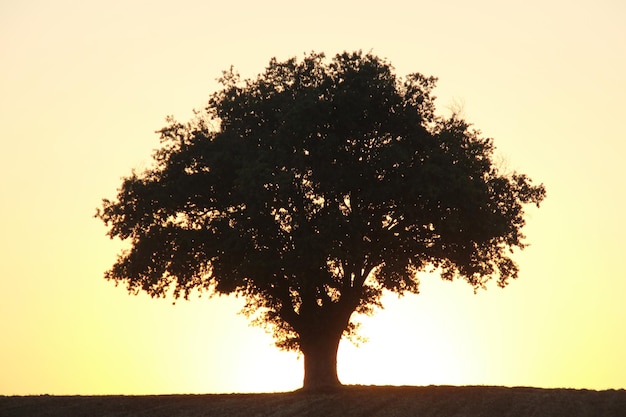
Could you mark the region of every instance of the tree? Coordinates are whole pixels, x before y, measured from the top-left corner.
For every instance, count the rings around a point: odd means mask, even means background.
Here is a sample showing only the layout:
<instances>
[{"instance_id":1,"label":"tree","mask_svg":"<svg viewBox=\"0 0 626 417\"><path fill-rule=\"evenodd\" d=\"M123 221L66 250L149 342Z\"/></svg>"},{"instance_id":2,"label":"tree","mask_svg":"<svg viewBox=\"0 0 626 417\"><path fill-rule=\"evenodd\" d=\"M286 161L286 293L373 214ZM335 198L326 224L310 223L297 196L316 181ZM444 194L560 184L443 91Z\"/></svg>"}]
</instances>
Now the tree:
<instances>
[{"instance_id":1,"label":"tree","mask_svg":"<svg viewBox=\"0 0 626 417\"><path fill-rule=\"evenodd\" d=\"M493 278L502 287L518 275L518 267L508 254L515 248L523 248L524 204L540 204L546 191L521 173L501 173L493 162L494 145L457 115L436 117L432 90L437 79L416 73L397 78L388 61L360 52L338 54L329 61L321 54L311 53L299 61L295 58L282 62L272 59L265 71L254 79L243 80L232 68L221 77L222 89L211 95L207 108L186 124L168 118L168 125L160 131L161 143L150 169L125 177L115 200L105 199L96 214L110 229L107 235L131 242L104 277L127 286L130 293L144 291L155 297L188 297L194 290L211 294L235 294L246 299L246 313L272 331L278 348L298 350L305 356L304 389L316 389L337 386L336 355L341 337L355 335L354 313L372 313L385 289L399 294L418 292L417 271L437 270L446 281L460 276L477 290Z\"/></svg>"}]
</instances>

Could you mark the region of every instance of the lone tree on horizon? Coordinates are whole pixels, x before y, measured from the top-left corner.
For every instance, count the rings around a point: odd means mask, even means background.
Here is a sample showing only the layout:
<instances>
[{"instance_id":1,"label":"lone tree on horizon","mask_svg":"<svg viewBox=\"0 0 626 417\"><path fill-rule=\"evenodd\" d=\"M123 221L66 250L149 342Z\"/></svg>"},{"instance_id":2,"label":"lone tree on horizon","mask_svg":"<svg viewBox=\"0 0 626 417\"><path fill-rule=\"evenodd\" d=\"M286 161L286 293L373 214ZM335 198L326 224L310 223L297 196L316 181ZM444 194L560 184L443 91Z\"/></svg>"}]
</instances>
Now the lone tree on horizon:
<instances>
[{"instance_id":1,"label":"lone tree on horizon","mask_svg":"<svg viewBox=\"0 0 626 417\"><path fill-rule=\"evenodd\" d=\"M514 248L523 248L524 203L539 204L545 196L544 185L534 185L524 174L500 172L493 162L494 145L457 115L436 117L432 90L437 79L416 73L397 78L390 63L371 54L342 53L327 61L323 54L310 53L303 60L271 61L265 71L254 79L242 80L232 68L220 78L222 89L212 94L206 109L185 125L168 118L168 126L159 131L162 141L151 168L123 179L116 200L105 199L96 215L110 228L107 235L131 242L104 277L126 285L132 295L144 291L154 297L187 297L194 291L245 297L247 314L273 332L278 348L300 351L304 356L304 389L321 389L339 385L336 368L337 350L341 337L355 335L354 313L370 313L379 305L383 291L418 293L417 271L438 270L446 281L460 276L477 290L494 278L502 288L519 273L516 263L508 256Z\"/></svg>"}]
</instances>

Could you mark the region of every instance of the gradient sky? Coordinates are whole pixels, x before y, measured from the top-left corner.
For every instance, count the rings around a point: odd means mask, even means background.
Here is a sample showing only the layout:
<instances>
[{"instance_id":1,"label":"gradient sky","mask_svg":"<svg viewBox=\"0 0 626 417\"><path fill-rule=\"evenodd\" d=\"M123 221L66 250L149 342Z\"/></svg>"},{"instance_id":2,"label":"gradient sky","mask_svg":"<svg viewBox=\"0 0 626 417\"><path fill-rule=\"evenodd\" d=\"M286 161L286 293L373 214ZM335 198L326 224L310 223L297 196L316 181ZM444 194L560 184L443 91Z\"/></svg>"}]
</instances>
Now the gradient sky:
<instances>
[{"instance_id":1,"label":"gradient sky","mask_svg":"<svg viewBox=\"0 0 626 417\"><path fill-rule=\"evenodd\" d=\"M246 77L262 72L271 57L285 59L315 50L329 54L361 49L391 60L400 76L415 71L440 77L435 93L441 115L460 105L466 118L487 136L494 138L502 164L547 185L548 197L540 209L529 208L525 233L531 246L514 256L521 268L520 278L502 290L493 285L475 295L465 282L442 282L437 276L423 276L420 296L385 298L386 309L363 321L363 334L370 340L357 348L345 341L339 348L339 377L346 384L466 384L604 389L626 387L626 255L624 210L626 135L626 3L620 0L432 1L321 1L302 3L290 1L156 1L0 0L0 394L139 394L253 392L297 389L302 382L302 361L294 354L279 352L263 329L250 327L239 312L241 300L221 298L180 301L134 297L102 278L123 245L106 237L106 227L93 216L103 197L113 198L123 176L148 164L167 114L186 122L194 109L203 107L223 70L233 65Z\"/></svg>"}]
</instances>

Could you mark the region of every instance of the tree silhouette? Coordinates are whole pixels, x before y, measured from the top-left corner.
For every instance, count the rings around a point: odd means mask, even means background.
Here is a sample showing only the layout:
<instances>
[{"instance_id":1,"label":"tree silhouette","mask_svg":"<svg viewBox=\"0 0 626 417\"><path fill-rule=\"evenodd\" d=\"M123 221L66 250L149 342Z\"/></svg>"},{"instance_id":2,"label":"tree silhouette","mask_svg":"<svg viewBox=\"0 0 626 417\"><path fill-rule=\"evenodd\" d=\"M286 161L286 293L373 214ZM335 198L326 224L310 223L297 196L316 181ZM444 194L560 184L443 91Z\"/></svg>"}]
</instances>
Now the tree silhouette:
<instances>
[{"instance_id":1,"label":"tree silhouette","mask_svg":"<svg viewBox=\"0 0 626 417\"><path fill-rule=\"evenodd\" d=\"M477 290L494 277L502 287L518 275L518 267L508 255L513 248L523 248L524 203L540 203L546 195L543 185L534 186L526 175L501 173L492 162L494 146L457 115L437 117L431 92L437 79L416 73L397 78L390 63L373 55L359 52L340 54L328 61L323 54L310 53L303 60L271 61L265 71L254 79L243 80L231 67L220 80L223 88L212 95L206 109L185 125L168 118L168 126L160 130L161 146L154 154L153 167L124 179L115 201L105 199L96 216L111 228L107 235L131 242L105 277L126 284L131 294L143 291L155 297L188 297L192 291L245 296L247 313L272 331L278 347L302 351L305 360L304 389L318 389L338 385L336 358L340 337L355 335L354 313L372 313L385 289L399 294L418 291L417 272L436 268L447 281L460 276Z\"/></svg>"}]
</instances>

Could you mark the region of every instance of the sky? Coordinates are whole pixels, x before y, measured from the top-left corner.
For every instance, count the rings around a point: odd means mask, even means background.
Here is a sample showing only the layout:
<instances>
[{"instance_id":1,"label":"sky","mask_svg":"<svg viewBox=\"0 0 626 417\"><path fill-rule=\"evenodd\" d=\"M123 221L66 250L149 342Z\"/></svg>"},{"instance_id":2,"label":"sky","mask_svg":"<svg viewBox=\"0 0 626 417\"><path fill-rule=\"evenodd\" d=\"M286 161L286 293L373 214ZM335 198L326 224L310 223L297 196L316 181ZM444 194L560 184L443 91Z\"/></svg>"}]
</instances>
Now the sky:
<instances>
[{"instance_id":1,"label":"sky","mask_svg":"<svg viewBox=\"0 0 626 417\"><path fill-rule=\"evenodd\" d=\"M133 296L102 277L123 245L106 237L106 226L93 217L103 198L114 198L123 176L148 165L167 115L186 121L206 103L222 71L233 65L245 78L261 73L273 56L281 60L315 51L330 54L363 49L390 60L399 75L417 72L438 77L437 106L441 115L460 107L465 118L495 142L499 160L512 171L524 172L547 188L548 196L540 209L529 207L524 231L531 246L513 256L521 268L520 277L503 290L494 285L476 294L464 281L444 282L435 275L423 275L420 295L384 298L385 308L362 320L362 335L370 340L357 347L342 341L338 358L339 379L345 384L408 385L489 385L610 389L626 388L626 302L625 236L626 126L624 119L626 88L626 3L619 0L434 1L320 1L301 4L291 1L167 1L0 0L0 351L0 395L73 395L265 392L294 390L302 386L302 358L276 349L270 336L238 314L244 301L227 297L181 301Z\"/></svg>"}]
</instances>

